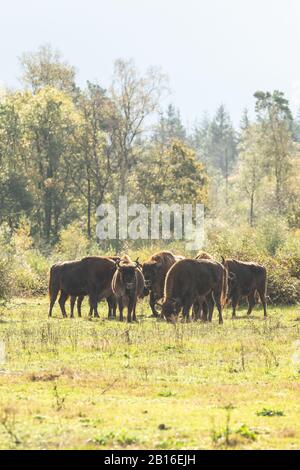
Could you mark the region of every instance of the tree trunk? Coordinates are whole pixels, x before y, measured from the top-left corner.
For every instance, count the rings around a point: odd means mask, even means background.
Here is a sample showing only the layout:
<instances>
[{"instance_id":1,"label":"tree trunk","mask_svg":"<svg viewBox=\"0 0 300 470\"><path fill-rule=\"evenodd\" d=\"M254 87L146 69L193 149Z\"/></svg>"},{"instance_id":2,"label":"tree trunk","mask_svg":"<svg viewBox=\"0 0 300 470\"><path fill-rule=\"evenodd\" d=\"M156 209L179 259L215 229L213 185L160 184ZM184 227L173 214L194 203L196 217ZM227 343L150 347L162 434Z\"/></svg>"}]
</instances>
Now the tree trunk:
<instances>
[{"instance_id":1,"label":"tree trunk","mask_svg":"<svg viewBox=\"0 0 300 470\"><path fill-rule=\"evenodd\" d=\"M227 207L228 205L228 150L226 147L225 152L225 201Z\"/></svg>"},{"instance_id":2,"label":"tree trunk","mask_svg":"<svg viewBox=\"0 0 300 470\"><path fill-rule=\"evenodd\" d=\"M254 223L254 194L252 191L250 201L250 216L249 220L250 222L250 226L253 227Z\"/></svg>"},{"instance_id":3,"label":"tree trunk","mask_svg":"<svg viewBox=\"0 0 300 470\"><path fill-rule=\"evenodd\" d=\"M88 175L87 182L87 234L89 239L91 239L91 198L91 183L90 178Z\"/></svg>"}]
</instances>

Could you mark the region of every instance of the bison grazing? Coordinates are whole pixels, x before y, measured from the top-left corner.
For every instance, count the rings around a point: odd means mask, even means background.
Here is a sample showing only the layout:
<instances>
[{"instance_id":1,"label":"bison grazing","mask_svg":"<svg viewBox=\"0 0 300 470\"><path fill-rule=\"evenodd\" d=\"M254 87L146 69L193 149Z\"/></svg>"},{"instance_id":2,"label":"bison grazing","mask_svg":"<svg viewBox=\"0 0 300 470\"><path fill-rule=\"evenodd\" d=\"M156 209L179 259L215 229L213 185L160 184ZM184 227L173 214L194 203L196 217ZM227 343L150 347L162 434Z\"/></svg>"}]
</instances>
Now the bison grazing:
<instances>
[{"instance_id":1,"label":"bison grazing","mask_svg":"<svg viewBox=\"0 0 300 470\"><path fill-rule=\"evenodd\" d=\"M253 262L244 262L233 259L226 259L222 258L222 263L229 273L229 277L228 300L231 300L233 309L232 316L236 318L236 308L241 297L246 296L248 301L248 310L247 314L250 315L256 303L256 293L258 293L264 310L264 317L267 317L266 300L266 295L267 277L266 268L263 266Z\"/></svg>"},{"instance_id":2,"label":"bison grazing","mask_svg":"<svg viewBox=\"0 0 300 470\"><path fill-rule=\"evenodd\" d=\"M157 253L151 256L149 260L144 263L142 269L145 281L145 290L146 294L150 293L150 306L154 317L160 316L155 307L158 301L163 298L165 280L167 273L171 267L178 261L184 257L180 256L174 256L171 252L163 252Z\"/></svg>"},{"instance_id":3,"label":"bison grazing","mask_svg":"<svg viewBox=\"0 0 300 470\"><path fill-rule=\"evenodd\" d=\"M123 321L123 311L124 307L127 307L127 321L131 323L131 319L136 322L136 307L137 299L143 296L145 286L144 282L144 278L139 266L140 266L138 262L132 262L130 258L126 255L121 260L116 263L117 269L113 277L112 284L112 289L118 301L120 314L120 320Z\"/></svg>"},{"instance_id":4,"label":"bison grazing","mask_svg":"<svg viewBox=\"0 0 300 470\"><path fill-rule=\"evenodd\" d=\"M219 323L223 323L222 314L222 306L225 304L227 292L227 270L219 263L212 260L206 260L184 259L174 264L168 272L165 283L164 297L164 301L162 305L162 313L167 321L171 321L177 317L182 309L184 318L188 320L190 308L199 297L207 296L211 291L219 313Z\"/></svg>"},{"instance_id":5,"label":"bison grazing","mask_svg":"<svg viewBox=\"0 0 300 470\"><path fill-rule=\"evenodd\" d=\"M94 311L95 317L99 317L97 306L99 300L110 297L112 294L111 282L116 268L116 263L112 260L106 257L86 257L79 261L75 261L57 264L52 267L50 272L49 289L50 300L49 317L52 317L52 310L58 294L60 292L59 304L64 317L66 317L65 302L69 296L81 297L87 295L89 296L90 308L90 317Z\"/></svg>"}]
</instances>

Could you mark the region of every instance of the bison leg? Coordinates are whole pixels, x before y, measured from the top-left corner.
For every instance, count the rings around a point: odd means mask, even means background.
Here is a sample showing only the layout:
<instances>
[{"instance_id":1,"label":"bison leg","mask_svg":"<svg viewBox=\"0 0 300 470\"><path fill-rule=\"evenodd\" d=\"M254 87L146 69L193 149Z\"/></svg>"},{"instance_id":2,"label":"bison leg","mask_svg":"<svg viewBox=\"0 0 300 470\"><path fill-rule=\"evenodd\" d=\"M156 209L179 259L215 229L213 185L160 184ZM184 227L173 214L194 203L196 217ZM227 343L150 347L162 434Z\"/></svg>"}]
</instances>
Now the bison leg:
<instances>
[{"instance_id":1,"label":"bison leg","mask_svg":"<svg viewBox=\"0 0 300 470\"><path fill-rule=\"evenodd\" d=\"M107 300L108 308L108 319L109 319L113 316L112 312L112 308L109 296L106 300Z\"/></svg>"},{"instance_id":2,"label":"bison leg","mask_svg":"<svg viewBox=\"0 0 300 470\"><path fill-rule=\"evenodd\" d=\"M69 296L65 293L63 292L62 291L59 299L59 303L63 317L66 318L67 316L67 314L65 308L65 304L68 297Z\"/></svg>"},{"instance_id":3,"label":"bison leg","mask_svg":"<svg viewBox=\"0 0 300 470\"><path fill-rule=\"evenodd\" d=\"M133 298L129 298L129 300L127 308L127 322L129 323L131 322L131 318L134 307L134 300Z\"/></svg>"},{"instance_id":4,"label":"bison leg","mask_svg":"<svg viewBox=\"0 0 300 470\"><path fill-rule=\"evenodd\" d=\"M232 318L235 318L236 316L236 309L239 302L239 296L238 292L237 292L232 295Z\"/></svg>"},{"instance_id":5,"label":"bison leg","mask_svg":"<svg viewBox=\"0 0 300 470\"><path fill-rule=\"evenodd\" d=\"M116 318L117 306L117 301L115 297L112 299L114 299L113 302L113 306L112 310L113 310L112 314L113 318Z\"/></svg>"},{"instance_id":6,"label":"bison leg","mask_svg":"<svg viewBox=\"0 0 300 470\"><path fill-rule=\"evenodd\" d=\"M111 296L107 298L108 308L108 318L115 318L116 316L116 310L117 304L116 299L114 295L111 295Z\"/></svg>"},{"instance_id":7,"label":"bison leg","mask_svg":"<svg viewBox=\"0 0 300 470\"><path fill-rule=\"evenodd\" d=\"M79 296L77 299L77 309L78 317L81 317L82 316L81 312L81 308L83 300L84 300L84 296Z\"/></svg>"},{"instance_id":8,"label":"bison leg","mask_svg":"<svg viewBox=\"0 0 300 470\"><path fill-rule=\"evenodd\" d=\"M203 300L202 307L202 320L205 322L207 322L208 318L209 311L208 310L208 304L206 300L204 302Z\"/></svg>"},{"instance_id":9,"label":"bison leg","mask_svg":"<svg viewBox=\"0 0 300 470\"><path fill-rule=\"evenodd\" d=\"M221 292L217 291L214 291L213 294L214 300L218 310L219 316L219 324L223 324L222 312L221 295L222 295Z\"/></svg>"},{"instance_id":10,"label":"bison leg","mask_svg":"<svg viewBox=\"0 0 300 470\"><path fill-rule=\"evenodd\" d=\"M53 307L57 298L59 291L59 289L55 289L55 291L53 292L51 292L50 299L50 303L48 316L51 317L52 317L52 313Z\"/></svg>"},{"instance_id":11,"label":"bison leg","mask_svg":"<svg viewBox=\"0 0 300 470\"><path fill-rule=\"evenodd\" d=\"M183 312L182 310L184 321L189 322L190 318L188 317L190 317L189 312L190 314L190 309L192 305L193 304L189 302L187 303L183 306Z\"/></svg>"},{"instance_id":12,"label":"bison leg","mask_svg":"<svg viewBox=\"0 0 300 470\"><path fill-rule=\"evenodd\" d=\"M208 319L210 323L212 320L214 308L215 303L214 300L212 292L211 292L206 296L206 300L208 311Z\"/></svg>"},{"instance_id":13,"label":"bison leg","mask_svg":"<svg viewBox=\"0 0 300 470\"><path fill-rule=\"evenodd\" d=\"M136 300L133 307L133 321L136 322L137 322L136 313Z\"/></svg>"},{"instance_id":14,"label":"bison leg","mask_svg":"<svg viewBox=\"0 0 300 470\"><path fill-rule=\"evenodd\" d=\"M122 299L120 298L118 302L119 310L119 320L122 321L123 321L123 308L124 308Z\"/></svg>"},{"instance_id":15,"label":"bison leg","mask_svg":"<svg viewBox=\"0 0 300 470\"><path fill-rule=\"evenodd\" d=\"M152 317L156 317L155 318L159 317L159 313L157 311L155 307L156 301L156 295L152 292L154 291L150 291L150 297L149 301L150 307L152 311Z\"/></svg>"},{"instance_id":16,"label":"bison leg","mask_svg":"<svg viewBox=\"0 0 300 470\"><path fill-rule=\"evenodd\" d=\"M192 318L195 322L196 321L200 318L200 307L199 302L200 301L196 300L193 305L192 308Z\"/></svg>"},{"instance_id":17,"label":"bison leg","mask_svg":"<svg viewBox=\"0 0 300 470\"><path fill-rule=\"evenodd\" d=\"M248 308L247 315L250 315L256 303L255 298L255 292L256 291L252 292L247 296L248 304Z\"/></svg>"},{"instance_id":18,"label":"bison leg","mask_svg":"<svg viewBox=\"0 0 300 470\"><path fill-rule=\"evenodd\" d=\"M71 311L70 318L74 318L74 308L76 300L76 296L71 296L70 299L70 303Z\"/></svg>"},{"instance_id":19,"label":"bison leg","mask_svg":"<svg viewBox=\"0 0 300 470\"><path fill-rule=\"evenodd\" d=\"M98 304L98 300L97 295L93 294L90 294L89 297L90 309L89 316L91 317L94 311L94 316L97 318L99 318L98 310L97 308Z\"/></svg>"},{"instance_id":20,"label":"bison leg","mask_svg":"<svg viewBox=\"0 0 300 470\"><path fill-rule=\"evenodd\" d=\"M267 310L266 299L265 288L261 289L258 290L258 291L262 305L263 305L264 313L264 317L267 317Z\"/></svg>"}]
</instances>

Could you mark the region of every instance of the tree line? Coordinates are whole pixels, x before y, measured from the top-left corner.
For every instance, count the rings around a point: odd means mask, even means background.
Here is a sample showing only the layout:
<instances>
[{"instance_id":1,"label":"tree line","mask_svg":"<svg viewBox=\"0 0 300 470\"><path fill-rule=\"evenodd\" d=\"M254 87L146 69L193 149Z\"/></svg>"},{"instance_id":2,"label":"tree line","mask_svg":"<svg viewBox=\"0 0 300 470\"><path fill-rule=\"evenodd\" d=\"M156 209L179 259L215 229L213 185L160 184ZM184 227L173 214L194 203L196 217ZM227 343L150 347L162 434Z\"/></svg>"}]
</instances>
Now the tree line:
<instances>
[{"instance_id":1,"label":"tree line","mask_svg":"<svg viewBox=\"0 0 300 470\"><path fill-rule=\"evenodd\" d=\"M94 237L96 207L103 202L117 203L119 195L127 195L129 200L146 204L153 202L182 203L197 201L205 204L208 215L213 218L241 218L253 226L267 213L278 215L294 228L300 227L300 195L297 177L299 165L300 118L293 117L283 92L256 92L256 120L250 121L247 109L243 114L239 129L235 129L224 105L220 105L213 117L206 115L188 131L182 122L179 111L171 104L163 111L162 104L168 93L168 79L160 69L151 67L141 75L132 60L120 60L115 61L113 79L106 90L97 83L88 82L84 88L77 86L75 68L64 61L60 54L49 46L41 46L37 52L23 54L20 60L22 88L15 90L2 90L0 101L0 224L14 231L25 217L29 223L32 236L49 244L56 242L62 229L73 222L79 222L89 238Z\"/></svg>"}]
</instances>

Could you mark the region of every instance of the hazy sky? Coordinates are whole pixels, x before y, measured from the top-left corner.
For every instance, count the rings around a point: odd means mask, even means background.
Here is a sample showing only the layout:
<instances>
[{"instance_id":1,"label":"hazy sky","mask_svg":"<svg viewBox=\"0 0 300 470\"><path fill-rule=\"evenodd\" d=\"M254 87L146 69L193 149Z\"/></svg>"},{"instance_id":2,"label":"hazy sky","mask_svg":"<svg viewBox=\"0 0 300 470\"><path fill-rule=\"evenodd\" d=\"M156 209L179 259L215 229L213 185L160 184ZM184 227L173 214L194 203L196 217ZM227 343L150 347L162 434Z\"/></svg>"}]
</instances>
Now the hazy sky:
<instances>
[{"instance_id":1,"label":"hazy sky","mask_svg":"<svg viewBox=\"0 0 300 470\"><path fill-rule=\"evenodd\" d=\"M48 42L61 51L66 59L77 68L80 85L88 79L97 80L104 86L108 83L113 67L113 61L119 57L134 58L141 71L150 65L160 65L169 76L173 93L170 100L180 108L184 121L190 123L206 109L211 115L221 102L225 103L235 122L238 123L242 109L247 106L253 109L253 92L258 89L280 89L286 92L294 111L300 106L300 0L294 0L0 0L0 84L17 87L19 71L18 58L23 51L34 50L41 44Z\"/></svg>"}]
</instances>

